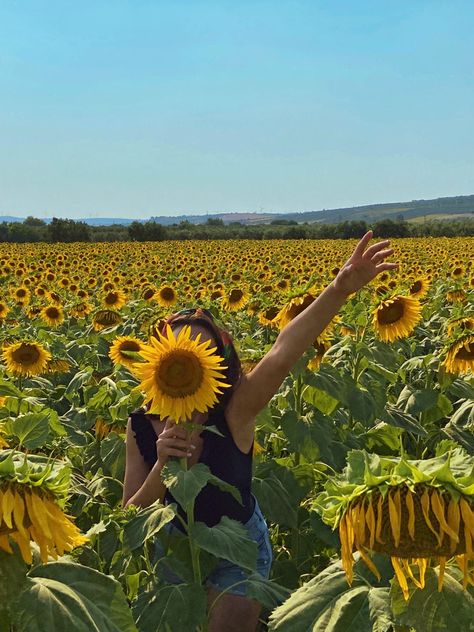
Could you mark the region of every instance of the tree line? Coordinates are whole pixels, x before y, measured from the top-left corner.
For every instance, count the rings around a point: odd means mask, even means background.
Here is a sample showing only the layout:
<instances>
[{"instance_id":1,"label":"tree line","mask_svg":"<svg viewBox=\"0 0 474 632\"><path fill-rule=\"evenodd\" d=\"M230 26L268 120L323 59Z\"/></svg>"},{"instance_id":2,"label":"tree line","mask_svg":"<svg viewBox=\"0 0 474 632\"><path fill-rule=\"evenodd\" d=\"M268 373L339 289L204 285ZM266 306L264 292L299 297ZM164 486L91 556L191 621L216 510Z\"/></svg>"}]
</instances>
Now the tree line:
<instances>
[{"instance_id":1,"label":"tree line","mask_svg":"<svg viewBox=\"0 0 474 632\"><path fill-rule=\"evenodd\" d=\"M333 224L305 223L298 223L292 220L276 219L268 224L246 225L236 221L225 225L221 218L208 218L205 223L196 224L186 221L166 226L154 221L141 222L135 221L129 225L91 226L83 222L70 219L53 218L49 224L40 219L30 216L22 222L0 222L0 242L21 243L47 242L51 243L92 242L188 240L235 239L254 239L258 240L281 239L338 239L359 238L369 229L373 229L375 237L441 237L474 236L474 219L469 217L449 220L409 223L402 218L394 219L385 219L370 223L363 221L345 221Z\"/></svg>"}]
</instances>

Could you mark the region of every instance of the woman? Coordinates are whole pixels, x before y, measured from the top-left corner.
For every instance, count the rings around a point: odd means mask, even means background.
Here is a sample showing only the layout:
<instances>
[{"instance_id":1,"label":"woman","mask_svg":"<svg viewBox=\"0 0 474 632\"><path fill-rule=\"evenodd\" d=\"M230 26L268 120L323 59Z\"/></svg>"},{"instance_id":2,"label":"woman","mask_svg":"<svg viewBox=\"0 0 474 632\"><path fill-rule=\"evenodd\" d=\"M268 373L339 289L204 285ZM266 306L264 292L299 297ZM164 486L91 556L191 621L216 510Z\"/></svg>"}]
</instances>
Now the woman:
<instances>
[{"instance_id":1,"label":"woman","mask_svg":"<svg viewBox=\"0 0 474 632\"><path fill-rule=\"evenodd\" d=\"M208 484L196 499L196 518L213 527L224 514L242 522L252 538L257 541L259 551L257 569L264 577L268 577L271 563L271 551L266 524L256 501L250 490L252 449L256 416L275 394L295 363L327 326L349 295L357 291L383 271L396 268L397 264L384 261L394 250L387 248L389 241L385 240L366 248L372 236L370 230L364 236L335 278L316 300L283 329L272 347L251 373L241 376L231 341L216 326L210 315L201 311L187 310L172 317L168 321L176 335L183 325L191 324L192 338L201 333L201 341L210 339L230 367L232 388L221 398L219 407L207 414L194 411L192 421L198 424L215 423L224 436L209 432L200 433L196 431L188 439L183 428L167 421L147 416L144 411L138 411L130 416L127 428L127 451L123 503L146 507L158 499L162 502L171 499L161 479L162 468L170 456L187 457L189 467L198 461L207 463L215 475L237 487L242 494L243 507L228 494ZM209 632L255 632L261 605L246 597L242 582L218 599L210 611ZM208 603L212 604L221 591L239 581L245 575L239 567L222 561L207 579Z\"/></svg>"}]
</instances>

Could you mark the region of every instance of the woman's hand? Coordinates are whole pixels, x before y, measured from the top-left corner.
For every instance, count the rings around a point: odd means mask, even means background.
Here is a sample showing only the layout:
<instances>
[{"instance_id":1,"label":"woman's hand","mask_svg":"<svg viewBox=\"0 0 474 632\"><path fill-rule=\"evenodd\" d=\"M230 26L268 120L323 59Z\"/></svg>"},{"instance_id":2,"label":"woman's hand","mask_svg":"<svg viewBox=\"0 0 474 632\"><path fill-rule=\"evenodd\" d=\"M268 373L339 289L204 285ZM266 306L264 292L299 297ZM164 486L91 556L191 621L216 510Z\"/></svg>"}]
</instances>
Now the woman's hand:
<instances>
[{"instance_id":1,"label":"woman's hand","mask_svg":"<svg viewBox=\"0 0 474 632\"><path fill-rule=\"evenodd\" d=\"M389 245L389 240L384 240L374 244L365 250L368 243L372 237L372 231L368 231L361 239L354 250L351 256L340 270L332 284L335 289L348 295L353 293L359 290L377 276L380 272L397 268L398 264L394 263L384 262L385 258L393 253L393 249L385 247Z\"/></svg>"},{"instance_id":2,"label":"woman's hand","mask_svg":"<svg viewBox=\"0 0 474 632\"><path fill-rule=\"evenodd\" d=\"M170 456L185 457L190 457L196 448L191 442L191 437L183 426L168 420L162 432L160 433L156 442L157 456L157 463L161 466L165 465Z\"/></svg>"}]
</instances>

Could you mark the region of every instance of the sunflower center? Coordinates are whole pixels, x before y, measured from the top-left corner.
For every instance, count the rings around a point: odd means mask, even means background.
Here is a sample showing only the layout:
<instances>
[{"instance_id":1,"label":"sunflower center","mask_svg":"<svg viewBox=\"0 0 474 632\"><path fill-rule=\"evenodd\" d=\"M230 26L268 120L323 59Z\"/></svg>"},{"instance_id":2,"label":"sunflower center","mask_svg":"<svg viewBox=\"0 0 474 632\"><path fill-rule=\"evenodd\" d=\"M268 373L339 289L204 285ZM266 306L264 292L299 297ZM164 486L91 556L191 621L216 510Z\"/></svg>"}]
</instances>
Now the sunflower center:
<instances>
[{"instance_id":1,"label":"sunflower center","mask_svg":"<svg viewBox=\"0 0 474 632\"><path fill-rule=\"evenodd\" d=\"M124 351L139 352L140 350L140 345L134 341L130 340L128 340L123 342L120 346L120 351Z\"/></svg>"},{"instance_id":2,"label":"sunflower center","mask_svg":"<svg viewBox=\"0 0 474 632\"><path fill-rule=\"evenodd\" d=\"M55 319L59 317L59 310L55 307L50 307L45 311L46 315L50 318Z\"/></svg>"},{"instance_id":3,"label":"sunflower center","mask_svg":"<svg viewBox=\"0 0 474 632\"><path fill-rule=\"evenodd\" d=\"M467 344L467 345L460 348L456 355L456 359L459 360L471 360L471 362L474 358L474 342L472 342Z\"/></svg>"},{"instance_id":4,"label":"sunflower center","mask_svg":"<svg viewBox=\"0 0 474 632\"><path fill-rule=\"evenodd\" d=\"M106 304L112 305L116 302L118 297L116 293L115 292L111 292L106 296L105 301Z\"/></svg>"},{"instance_id":5,"label":"sunflower center","mask_svg":"<svg viewBox=\"0 0 474 632\"><path fill-rule=\"evenodd\" d=\"M199 359L191 352L184 350L176 350L166 355L161 361L157 367L155 377L160 388L164 393L173 398L185 397L194 394L201 385L203 377L203 370Z\"/></svg>"},{"instance_id":6,"label":"sunflower center","mask_svg":"<svg viewBox=\"0 0 474 632\"><path fill-rule=\"evenodd\" d=\"M172 288L166 287L160 291L160 294L163 300L170 301L174 299L174 292Z\"/></svg>"},{"instance_id":7,"label":"sunflower center","mask_svg":"<svg viewBox=\"0 0 474 632\"><path fill-rule=\"evenodd\" d=\"M237 288L233 288L235 289L232 289L229 295L229 302L231 303L235 303L239 302L242 299L243 295L243 291Z\"/></svg>"},{"instance_id":8,"label":"sunflower center","mask_svg":"<svg viewBox=\"0 0 474 632\"><path fill-rule=\"evenodd\" d=\"M35 364L40 358L40 353L38 349L33 345L27 344L23 344L12 353L12 358L16 364L23 365L23 366Z\"/></svg>"},{"instance_id":9,"label":"sunflower center","mask_svg":"<svg viewBox=\"0 0 474 632\"><path fill-rule=\"evenodd\" d=\"M385 325L392 324L396 322L402 318L404 311L403 305L399 300L387 306L385 306L378 312L377 316L379 324Z\"/></svg>"},{"instance_id":10,"label":"sunflower center","mask_svg":"<svg viewBox=\"0 0 474 632\"><path fill-rule=\"evenodd\" d=\"M416 293L421 290L422 286L422 285L421 281L417 280L412 285L410 289L410 293Z\"/></svg>"}]
</instances>

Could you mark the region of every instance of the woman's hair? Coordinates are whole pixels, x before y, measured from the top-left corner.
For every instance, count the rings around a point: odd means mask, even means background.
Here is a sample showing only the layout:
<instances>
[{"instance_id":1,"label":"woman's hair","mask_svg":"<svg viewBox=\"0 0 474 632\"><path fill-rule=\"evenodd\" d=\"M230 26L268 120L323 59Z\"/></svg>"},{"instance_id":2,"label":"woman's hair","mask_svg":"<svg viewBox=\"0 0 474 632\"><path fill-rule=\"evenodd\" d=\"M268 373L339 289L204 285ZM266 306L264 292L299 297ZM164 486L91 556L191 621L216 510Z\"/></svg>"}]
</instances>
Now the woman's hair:
<instances>
[{"instance_id":1,"label":"woman's hair","mask_svg":"<svg viewBox=\"0 0 474 632\"><path fill-rule=\"evenodd\" d=\"M161 327L161 332L164 333L168 324L173 329L178 326L193 325L199 326L207 330L212 336L215 342L216 350L216 354L220 356L224 359L223 365L227 367L223 370L224 376L224 380L231 387L223 389L223 393L218 396L218 402L209 411L210 415L218 415L223 413L242 377L242 370L241 363L230 334L226 330L219 328L209 312L204 313L199 307L195 312L190 314L177 312L166 319ZM212 341L210 346L213 346Z\"/></svg>"}]
</instances>

